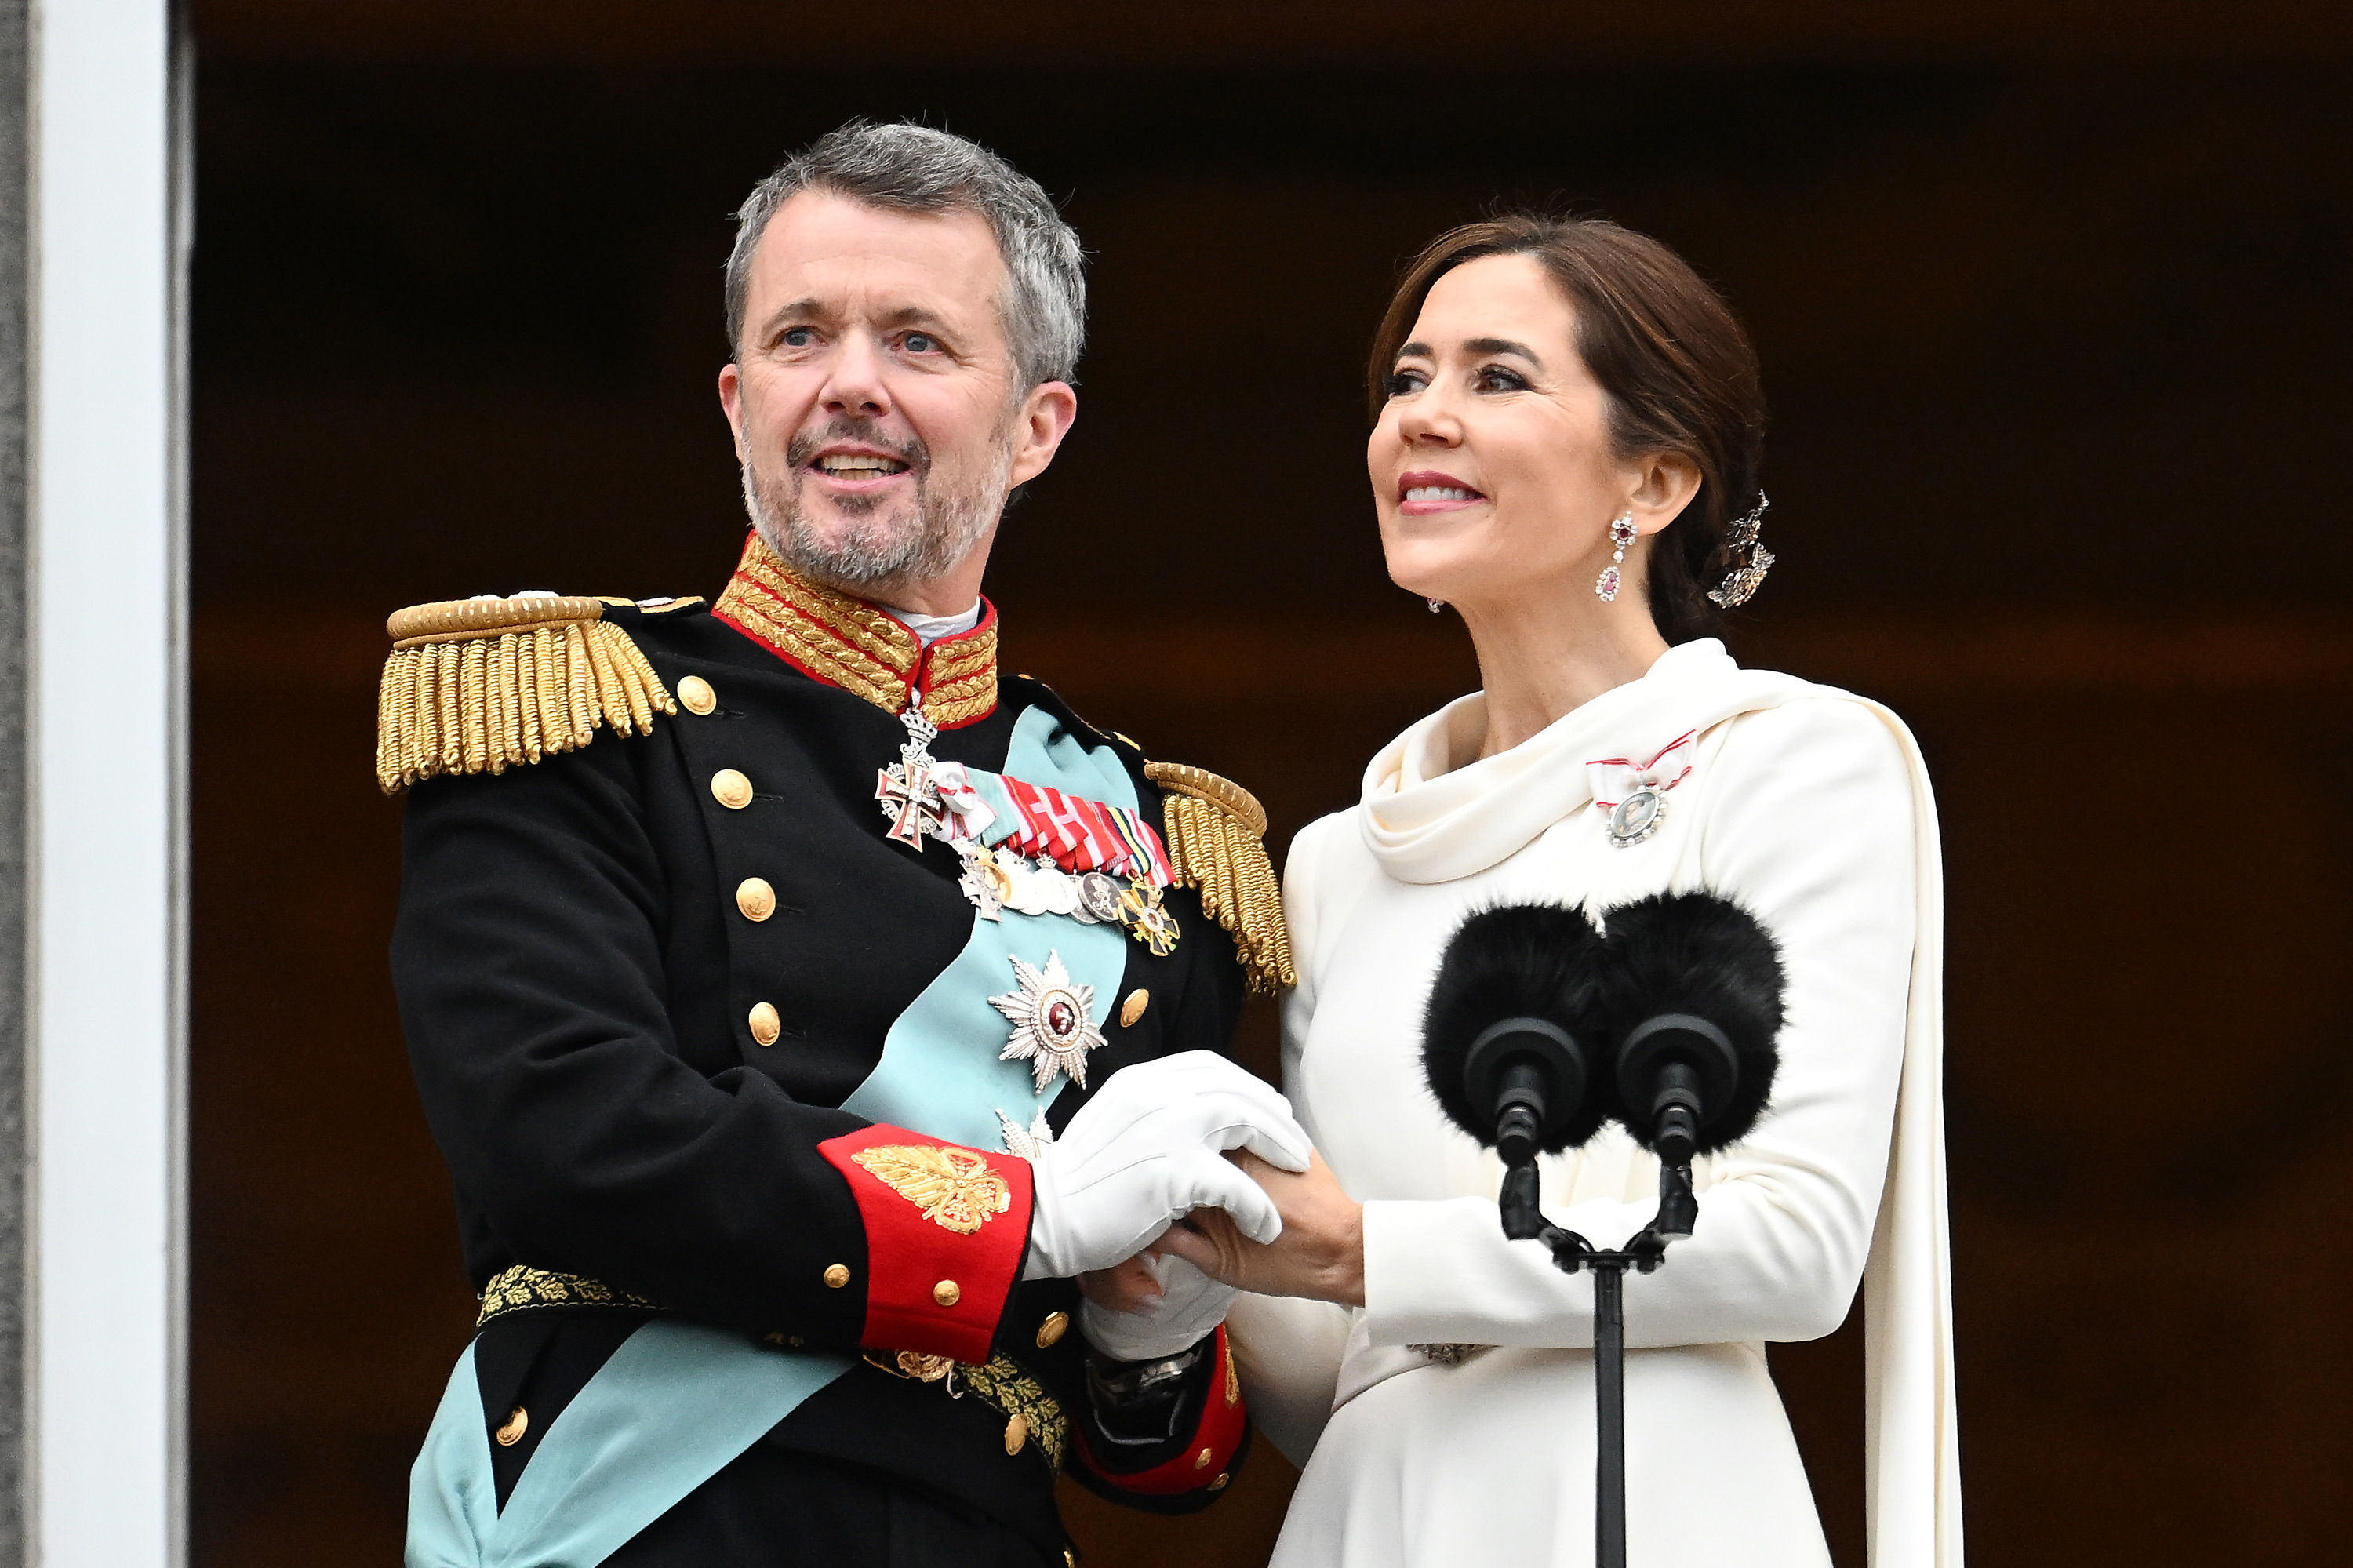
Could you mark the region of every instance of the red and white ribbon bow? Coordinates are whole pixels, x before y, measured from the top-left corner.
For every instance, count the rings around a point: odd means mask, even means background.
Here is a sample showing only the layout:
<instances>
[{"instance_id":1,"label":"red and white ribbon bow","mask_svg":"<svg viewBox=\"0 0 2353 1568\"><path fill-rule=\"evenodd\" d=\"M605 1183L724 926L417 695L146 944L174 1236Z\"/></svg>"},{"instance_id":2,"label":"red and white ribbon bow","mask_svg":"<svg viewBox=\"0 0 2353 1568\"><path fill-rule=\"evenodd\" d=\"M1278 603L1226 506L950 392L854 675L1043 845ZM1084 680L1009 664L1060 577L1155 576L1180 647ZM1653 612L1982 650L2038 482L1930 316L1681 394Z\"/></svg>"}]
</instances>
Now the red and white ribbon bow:
<instances>
[{"instance_id":1,"label":"red and white ribbon bow","mask_svg":"<svg viewBox=\"0 0 2353 1568\"><path fill-rule=\"evenodd\" d=\"M997 814L985 801L970 781L965 765L958 762L940 762L934 765L931 776L944 803L959 820L959 826L964 837L978 840L994 821Z\"/></svg>"},{"instance_id":2,"label":"red and white ribbon bow","mask_svg":"<svg viewBox=\"0 0 2353 1568\"><path fill-rule=\"evenodd\" d=\"M1595 805L1604 810L1611 810L1636 789L1649 787L1662 790L1670 789L1691 773L1691 750L1697 732L1689 730L1643 762L1622 757L1587 761Z\"/></svg>"}]
</instances>

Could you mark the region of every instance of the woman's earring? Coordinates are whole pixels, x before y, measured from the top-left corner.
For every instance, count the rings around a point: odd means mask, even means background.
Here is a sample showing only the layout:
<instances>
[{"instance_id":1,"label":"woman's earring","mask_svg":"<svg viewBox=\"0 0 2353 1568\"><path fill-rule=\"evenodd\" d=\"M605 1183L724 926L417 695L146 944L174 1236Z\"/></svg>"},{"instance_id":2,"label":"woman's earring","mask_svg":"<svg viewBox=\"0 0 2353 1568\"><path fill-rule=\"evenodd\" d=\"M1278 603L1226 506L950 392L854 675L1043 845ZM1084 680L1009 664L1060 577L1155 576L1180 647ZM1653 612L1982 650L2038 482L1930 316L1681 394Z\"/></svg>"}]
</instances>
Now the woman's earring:
<instances>
[{"instance_id":1,"label":"woman's earring","mask_svg":"<svg viewBox=\"0 0 2353 1568\"><path fill-rule=\"evenodd\" d=\"M1599 574L1595 586L1595 593L1603 602L1614 602L1621 585L1621 566L1626 547L1634 541L1638 534L1630 510L1609 524L1609 536L1614 547L1612 563Z\"/></svg>"},{"instance_id":2,"label":"woman's earring","mask_svg":"<svg viewBox=\"0 0 2353 1568\"><path fill-rule=\"evenodd\" d=\"M1446 606L1446 600L1435 598L1427 598L1426 602L1431 614L1440 613Z\"/></svg>"}]
</instances>

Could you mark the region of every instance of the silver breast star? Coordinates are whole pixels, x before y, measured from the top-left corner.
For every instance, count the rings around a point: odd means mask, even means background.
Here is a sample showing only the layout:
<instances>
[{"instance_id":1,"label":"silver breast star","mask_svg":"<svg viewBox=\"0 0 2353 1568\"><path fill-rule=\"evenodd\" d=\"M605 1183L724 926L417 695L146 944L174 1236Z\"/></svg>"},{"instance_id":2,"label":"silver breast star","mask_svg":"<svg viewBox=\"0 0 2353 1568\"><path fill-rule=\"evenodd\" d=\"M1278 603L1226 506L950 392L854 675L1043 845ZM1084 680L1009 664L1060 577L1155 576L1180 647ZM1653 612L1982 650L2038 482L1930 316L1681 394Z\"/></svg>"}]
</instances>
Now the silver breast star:
<instances>
[{"instance_id":1,"label":"silver breast star","mask_svg":"<svg viewBox=\"0 0 2353 1568\"><path fill-rule=\"evenodd\" d=\"M1105 1041L1090 1016L1095 988L1071 980L1057 951L1051 951L1042 972L1017 955L1008 955L1020 989L987 999L1014 1026L998 1060L1028 1060L1031 1065L1036 1090L1041 1095L1060 1071L1084 1088L1087 1054Z\"/></svg>"}]
</instances>

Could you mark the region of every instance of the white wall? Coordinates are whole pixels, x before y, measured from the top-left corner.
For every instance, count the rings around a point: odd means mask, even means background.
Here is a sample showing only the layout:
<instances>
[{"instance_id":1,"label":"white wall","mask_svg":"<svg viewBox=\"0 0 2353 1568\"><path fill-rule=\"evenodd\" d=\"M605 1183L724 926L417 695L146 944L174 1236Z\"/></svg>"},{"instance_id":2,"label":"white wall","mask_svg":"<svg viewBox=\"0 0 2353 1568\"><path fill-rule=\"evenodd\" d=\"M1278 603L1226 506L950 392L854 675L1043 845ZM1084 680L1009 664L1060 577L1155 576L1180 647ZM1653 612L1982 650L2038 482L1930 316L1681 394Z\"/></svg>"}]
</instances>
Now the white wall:
<instances>
[{"instance_id":1,"label":"white wall","mask_svg":"<svg viewBox=\"0 0 2353 1568\"><path fill-rule=\"evenodd\" d=\"M49 0L34 5L31 123L31 620L32 1270L28 1482L34 1562L57 1568L161 1568L184 1561L184 947L185 872L182 356L172 20L164 0Z\"/></svg>"}]
</instances>

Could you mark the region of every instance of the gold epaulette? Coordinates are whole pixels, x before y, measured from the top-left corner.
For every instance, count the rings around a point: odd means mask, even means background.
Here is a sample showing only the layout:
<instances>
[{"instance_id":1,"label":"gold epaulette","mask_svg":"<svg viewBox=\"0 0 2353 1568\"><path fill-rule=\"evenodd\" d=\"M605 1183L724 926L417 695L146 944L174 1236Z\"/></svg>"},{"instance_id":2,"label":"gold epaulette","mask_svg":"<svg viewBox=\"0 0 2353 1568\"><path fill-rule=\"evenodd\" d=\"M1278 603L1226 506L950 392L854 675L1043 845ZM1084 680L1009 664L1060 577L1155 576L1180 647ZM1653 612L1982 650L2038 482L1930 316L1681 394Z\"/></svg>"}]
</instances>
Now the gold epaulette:
<instances>
[{"instance_id":1,"label":"gold epaulette","mask_svg":"<svg viewBox=\"0 0 2353 1568\"><path fill-rule=\"evenodd\" d=\"M386 623L394 645L384 669L380 692L377 777L387 795L439 774L497 772L586 746L601 723L620 734L649 733L654 713L677 714L677 705L626 630L603 619L606 601L595 598L550 596L436 602L399 610Z\"/></svg>"},{"instance_id":2,"label":"gold epaulette","mask_svg":"<svg viewBox=\"0 0 2353 1568\"><path fill-rule=\"evenodd\" d=\"M1204 910L1236 939L1252 991L1266 993L1298 983L1282 907L1280 886L1262 842L1268 821L1263 808L1247 789L1205 770L1179 764L1146 762L1145 775L1164 791L1164 832L1176 882L1198 889Z\"/></svg>"}]
</instances>

